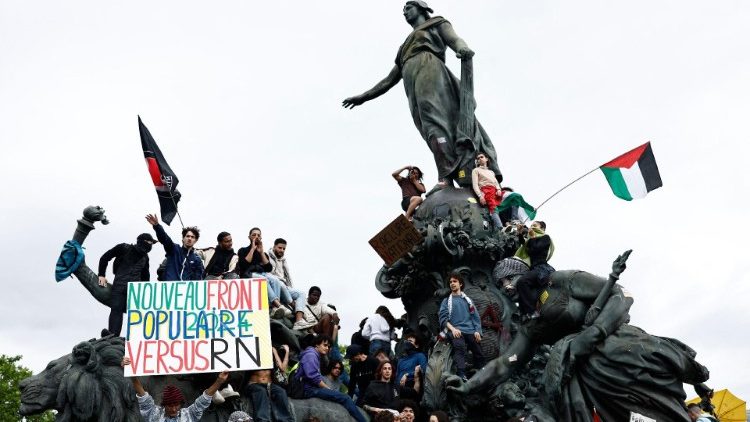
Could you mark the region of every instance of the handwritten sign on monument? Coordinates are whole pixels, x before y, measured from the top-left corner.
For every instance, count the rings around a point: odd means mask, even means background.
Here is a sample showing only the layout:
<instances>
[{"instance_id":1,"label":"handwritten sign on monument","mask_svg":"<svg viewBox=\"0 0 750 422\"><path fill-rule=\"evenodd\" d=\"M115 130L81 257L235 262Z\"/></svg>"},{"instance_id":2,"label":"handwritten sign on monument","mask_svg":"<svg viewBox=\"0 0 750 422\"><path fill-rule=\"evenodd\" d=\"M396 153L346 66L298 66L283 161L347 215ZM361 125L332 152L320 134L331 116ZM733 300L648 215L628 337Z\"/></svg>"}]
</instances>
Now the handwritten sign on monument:
<instances>
[{"instance_id":1,"label":"handwritten sign on monument","mask_svg":"<svg viewBox=\"0 0 750 422\"><path fill-rule=\"evenodd\" d=\"M131 364L125 367L125 376L181 374L235 370L267 369L272 367L270 327L266 278L190 281L144 282L128 282L125 356L130 358Z\"/></svg>"},{"instance_id":2,"label":"handwritten sign on monument","mask_svg":"<svg viewBox=\"0 0 750 422\"><path fill-rule=\"evenodd\" d=\"M422 236L414 227L412 223L403 215L399 216L371 239L369 243L384 261L387 266L390 266L402 257L411 251L413 247L422 242Z\"/></svg>"}]
</instances>

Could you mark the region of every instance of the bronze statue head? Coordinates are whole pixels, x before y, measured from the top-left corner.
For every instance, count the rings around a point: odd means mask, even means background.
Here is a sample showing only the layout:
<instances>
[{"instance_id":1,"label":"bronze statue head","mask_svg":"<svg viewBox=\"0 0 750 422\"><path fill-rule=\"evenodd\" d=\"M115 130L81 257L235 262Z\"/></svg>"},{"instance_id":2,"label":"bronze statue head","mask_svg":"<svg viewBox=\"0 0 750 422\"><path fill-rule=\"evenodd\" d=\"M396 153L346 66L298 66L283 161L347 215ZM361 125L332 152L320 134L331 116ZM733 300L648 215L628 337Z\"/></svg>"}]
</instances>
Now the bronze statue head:
<instances>
[{"instance_id":1,"label":"bronze statue head","mask_svg":"<svg viewBox=\"0 0 750 422\"><path fill-rule=\"evenodd\" d=\"M425 20L430 18L430 13L434 12L427 4L427 3L421 0L411 0L406 2L403 9L403 13L405 18L409 24L413 24L418 23L420 19Z\"/></svg>"}]
</instances>

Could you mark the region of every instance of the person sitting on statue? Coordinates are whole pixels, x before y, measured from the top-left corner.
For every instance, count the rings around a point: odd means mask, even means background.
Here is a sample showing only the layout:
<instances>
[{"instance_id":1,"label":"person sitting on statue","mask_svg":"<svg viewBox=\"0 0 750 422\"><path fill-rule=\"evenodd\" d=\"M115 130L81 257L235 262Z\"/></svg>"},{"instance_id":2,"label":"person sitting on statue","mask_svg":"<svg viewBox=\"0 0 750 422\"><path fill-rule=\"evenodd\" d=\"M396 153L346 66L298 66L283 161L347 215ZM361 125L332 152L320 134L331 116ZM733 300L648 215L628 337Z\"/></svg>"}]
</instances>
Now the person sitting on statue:
<instances>
[{"instance_id":1,"label":"person sitting on statue","mask_svg":"<svg viewBox=\"0 0 750 422\"><path fill-rule=\"evenodd\" d=\"M245 395L250 398L253 406L255 419L260 422L269 422L273 421L282 422L295 422L290 411L290 403L285 389L273 382L272 371L268 369L257 370L249 371L249 380L247 385L244 390Z\"/></svg>"},{"instance_id":2,"label":"person sitting on statue","mask_svg":"<svg viewBox=\"0 0 750 422\"><path fill-rule=\"evenodd\" d=\"M540 291L547 282L550 274L556 270L547 262L551 257L554 251L554 245L549 235L545 234L546 224L542 221L533 221L528 233L528 240L520 247L515 256L520 258L529 265L530 269L519 278L515 286L518 293L519 308L523 321L535 318L539 316L536 306Z\"/></svg>"},{"instance_id":3,"label":"person sitting on statue","mask_svg":"<svg viewBox=\"0 0 750 422\"><path fill-rule=\"evenodd\" d=\"M368 318L362 330L362 336L367 338L370 344L369 349L370 356L374 356L380 350L384 351L390 358L392 353L391 348L391 340L393 339L396 322L394 317L386 306L380 305L376 310L374 314Z\"/></svg>"},{"instance_id":4,"label":"person sitting on statue","mask_svg":"<svg viewBox=\"0 0 750 422\"><path fill-rule=\"evenodd\" d=\"M419 348L420 344L416 333L410 332L405 336L402 348L402 355L398 360L396 366L396 374L394 379L399 383L401 397L412 398L418 401L421 391L421 376L423 375L427 365L427 359L425 355Z\"/></svg>"},{"instance_id":5,"label":"person sitting on statue","mask_svg":"<svg viewBox=\"0 0 750 422\"><path fill-rule=\"evenodd\" d=\"M325 377L325 381L329 388L333 390L342 392L343 393L347 393L347 389L345 384L341 378L341 374L342 374L344 370L344 366L341 360L335 359L331 359L329 362Z\"/></svg>"},{"instance_id":6,"label":"person sitting on statue","mask_svg":"<svg viewBox=\"0 0 750 422\"><path fill-rule=\"evenodd\" d=\"M322 357L327 355L332 341L330 337L324 334L314 337L313 344L305 349L300 355L299 369L295 375L300 377L303 382L305 398L316 398L341 404L356 421L361 422L365 422L366 420L349 396L338 391L331 389L326 383L320 371L320 361Z\"/></svg>"},{"instance_id":7,"label":"person sitting on statue","mask_svg":"<svg viewBox=\"0 0 750 422\"><path fill-rule=\"evenodd\" d=\"M487 206L492 221L495 229L501 229L502 225L501 219L496 212L496 208L500 203L502 196L502 192L500 184L501 176L499 181L494 171L488 168L489 159L486 153L480 152L476 154L476 166L471 173L473 189L481 204Z\"/></svg>"},{"instance_id":8,"label":"person sitting on statue","mask_svg":"<svg viewBox=\"0 0 750 422\"><path fill-rule=\"evenodd\" d=\"M616 283L624 269L630 250L615 260L608 280L582 271L565 270L552 273L548 284L539 296L540 317L530 321L520 327L508 349L490 362L467 382L461 383L454 379L448 379L448 389L460 394L479 393L508 380L518 368L525 368L540 344L554 344L541 380L544 387L545 400L561 420L591 421L594 407L602 421L630 420L631 411L659 421L688 421L684 403L685 395L683 383L695 385L708 380L708 370L695 361L695 352L683 343L669 338L653 336L638 328L628 324L633 298L624 288Z\"/></svg>"},{"instance_id":9,"label":"person sitting on statue","mask_svg":"<svg viewBox=\"0 0 750 422\"><path fill-rule=\"evenodd\" d=\"M347 347L344 358L349 360L350 366L350 380L348 384L348 395L353 398L356 392L357 397L357 405L362 405L365 393L371 381L373 380L375 372L381 362L376 358L368 356L365 350L359 344L353 344Z\"/></svg>"},{"instance_id":10,"label":"person sitting on statue","mask_svg":"<svg viewBox=\"0 0 750 422\"><path fill-rule=\"evenodd\" d=\"M467 347L472 351L474 362L474 367L479 370L484 364L484 357L480 345L482 330L479 313L472 301L463 291L464 283L462 276L458 273L450 273L449 280L450 295L442 301L439 310L439 323L442 330L441 338L446 338L453 344L453 358L456 365L458 377L466 381L466 357Z\"/></svg>"},{"instance_id":11,"label":"person sitting on statue","mask_svg":"<svg viewBox=\"0 0 750 422\"><path fill-rule=\"evenodd\" d=\"M293 286L285 252L287 247L287 241L282 238L277 238L274 242L274 246L270 249L267 254L272 267L270 273L276 277L282 282L281 289L286 289L288 296L292 298L292 304L294 304L294 318L297 319L297 315L302 315L304 312L304 308L306 300L304 293ZM283 307L286 316L291 316L291 309Z\"/></svg>"},{"instance_id":12,"label":"person sitting on statue","mask_svg":"<svg viewBox=\"0 0 750 422\"><path fill-rule=\"evenodd\" d=\"M371 415L374 415L387 410L397 410L399 395L398 390L394 384L393 379L394 372L392 363L388 361L385 362L381 362L375 372L375 376L374 381L370 382L364 395L364 401L363 409Z\"/></svg>"},{"instance_id":13,"label":"person sitting on statue","mask_svg":"<svg viewBox=\"0 0 750 422\"><path fill-rule=\"evenodd\" d=\"M276 318L282 318L286 312L283 308L283 305L289 305L293 303L293 299L281 281L275 276L270 273L273 268L268 255L263 250L262 235L261 230L257 227L253 227L249 233L250 245L239 249L238 254L239 258L238 263L239 274L243 278L263 277L267 279L268 293L268 299L271 310L271 315Z\"/></svg>"},{"instance_id":14,"label":"person sitting on statue","mask_svg":"<svg viewBox=\"0 0 750 422\"><path fill-rule=\"evenodd\" d=\"M293 327L295 330L299 330L315 334L324 334L333 339L337 339L339 319L338 315L334 309L324 303L320 302L322 292L320 288L316 286L312 286L309 290L306 304L303 313L299 315Z\"/></svg>"},{"instance_id":15,"label":"person sitting on statue","mask_svg":"<svg viewBox=\"0 0 750 422\"><path fill-rule=\"evenodd\" d=\"M157 406L152 396L145 390L138 377L132 377L131 380L138 400L141 416L145 422L196 422L200 420L204 411L208 408L211 403L212 396L218 391L219 387L227 381L229 376L229 371L224 371L219 374L213 384L208 388L188 407L184 408L185 399L181 391L175 386L170 384L165 387L162 393L161 406ZM129 358L125 357L122 361L123 367L131 363Z\"/></svg>"},{"instance_id":16,"label":"person sitting on statue","mask_svg":"<svg viewBox=\"0 0 750 422\"><path fill-rule=\"evenodd\" d=\"M199 230L196 226L182 228L182 245L175 244L159 222L158 217L153 214L149 214L145 217L147 222L152 225L159 241L164 248L166 255L166 260L164 277L164 281L192 280L202 280L204 271L203 262L196 252L194 246L200 236Z\"/></svg>"},{"instance_id":17,"label":"person sitting on statue","mask_svg":"<svg viewBox=\"0 0 750 422\"><path fill-rule=\"evenodd\" d=\"M230 233L223 231L217 235L217 246L197 250L197 254L205 262L204 278L208 280L219 279L231 279L238 278L236 271L238 256L232 248L233 244L232 238Z\"/></svg>"},{"instance_id":18,"label":"person sitting on statue","mask_svg":"<svg viewBox=\"0 0 750 422\"><path fill-rule=\"evenodd\" d=\"M422 203L422 197L420 196L426 192L425 186L422 182L423 174L421 170L415 166L405 166L393 172L392 176L397 182L401 190L402 196L401 206L407 218L411 221L416 208ZM400 175L404 170L408 170L407 178Z\"/></svg>"},{"instance_id":19,"label":"person sitting on statue","mask_svg":"<svg viewBox=\"0 0 750 422\"><path fill-rule=\"evenodd\" d=\"M114 258L113 270L114 276L111 294L111 309L108 322L108 333L120 336L122 327L123 315L127 308L127 284L132 281L150 281L148 254L151 250L153 244L158 242L149 233L138 234L136 244L121 243L104 253L99 260L98 271L98 277L99 285L103 287L107 286L106 272L109 261Z\"/></svg>"}]
</instances>

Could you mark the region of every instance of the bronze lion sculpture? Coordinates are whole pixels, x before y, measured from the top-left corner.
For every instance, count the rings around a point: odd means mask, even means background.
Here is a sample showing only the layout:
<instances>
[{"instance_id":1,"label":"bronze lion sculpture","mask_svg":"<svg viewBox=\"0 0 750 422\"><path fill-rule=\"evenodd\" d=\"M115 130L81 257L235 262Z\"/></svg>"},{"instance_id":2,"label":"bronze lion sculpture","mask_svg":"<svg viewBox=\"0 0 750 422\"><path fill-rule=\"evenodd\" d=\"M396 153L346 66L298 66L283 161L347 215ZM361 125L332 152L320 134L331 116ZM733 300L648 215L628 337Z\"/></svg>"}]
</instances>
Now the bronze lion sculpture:
<instances>
[{"instance_id":1,"label":"bronze lion sculpture","mask_svg":"<svg viewBox=\"0 0 750 422\"><path fill-rule=\"evenodd\" d=\"M21 406L18 412L23 416L35 414L48 409L58 410L57 421L112 421L135 422L141 420L135 393L129 380L123 377L123 370L120 364L124 353L124 338L111 336L82 342L74 347L72 353L51 361L43 371L22 381L19 387L21 391Z\"/></svg>"}]
</instances>

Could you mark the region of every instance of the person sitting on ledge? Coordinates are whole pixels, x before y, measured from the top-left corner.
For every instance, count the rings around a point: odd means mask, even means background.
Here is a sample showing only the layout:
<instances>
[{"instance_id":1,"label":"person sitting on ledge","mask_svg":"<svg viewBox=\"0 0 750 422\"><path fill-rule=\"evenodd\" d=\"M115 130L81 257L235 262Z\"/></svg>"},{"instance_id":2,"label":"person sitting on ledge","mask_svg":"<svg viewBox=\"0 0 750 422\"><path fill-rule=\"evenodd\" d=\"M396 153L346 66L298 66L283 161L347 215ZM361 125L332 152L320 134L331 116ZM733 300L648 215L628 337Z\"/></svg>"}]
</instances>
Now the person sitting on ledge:
<instances>
[{"instance_id":1,"label":"person sitting on ledge","mask_svg":"<svg viewBox=\"0 0 750 422\"><path fill-rule=\"evenodd\" d=\"M204 278L208 280L217 279L231 279L238 278L236 267L238 262L238 256L232 248L233 244L231 234L227 232L220 232L217 237L217 246L198 250L197 253L205 263L205 269Z\"/></svg>"},{"instance_id":2,"label":"person sitting on ledge","mask_svg":"<svg viewBox=\"0 0 750 422\"><path fill-rule=\"evenodd\" d=\"M288 295L292 300L291 304L294 311L294 317L303 314L306 299L303 292L293 287L292 281L285 253L287 246L287 241L282 238L278 238L274 241L274 245L267 253L272 267L271 274L278 278L282 282L281 289L285 289L288 292L281 295ZM291 309L284 307L285 316L291 316Z\"/></svg>"},{"instance_id":3,"label":"person sitting on ledge","mask_svg":"<svg viewBox=\"0 0 750 422\"><path fill-rule=\"evenodd\" d=\"M238 265L240 276L244 278L263 277L267 278L268 294L268 299L271 310L271 315L276 318L283 317L285 312L281 304L291 304L293 300L286 289L282 287L283 283L276 277L270 273L273 268L268 255L263 251L262 234L259 228L255 227L250 230L248 238L250 241L250 245L239 249L238 254L239 258Z\"/></svg>"},{"instance_id":4,"label":"person sitting on ledge","mask_svg":"<svg viewBox=\"0 0 750 422\"><path fill-rule=\"evenodd\" d=\"M423 202L421 195L426 192L426 188L422 182L423 174L421 170L415 166L405 166L393 172L392 177L397 181L402 193L402 197L401 206L407 218L411 221L416 208ZM404 170L408 170L407 178L400 175Z\"/></svg>"},{"instance_id":5,"label":"person sitting on ledge","mask_svg":"<svg viewBox=\"0 0 750 422\"><path fill-rule=\"evenodd\" d=\"M320 299L322 292L320 288L316 286L312 286L308 292L308 296L303 313L297 316L297 319L293 327L295 330L299 330L315 334L324 334L333 339L337 338L338 330L339 318L335 310L329 306L321 302Z\"/></svg>"},{"instance_id":6,"label":"person sitting on ledge","mask_svg":"<svg viewBox=\"0 0 750 422\"><path fill-rule=\"evenodd\" d=\"M398 359L397 363L395 380L399 383L400 395L403 397L418 400L421 393L421 375L423 375L427 365L427 359L424 353L419 350L420 344L416 333L410 332L405 337L402 349L403 356Z\"/></svg>"},{"instance_id":7,"label":"person sitting on ledge","mask_svg":"<svg viewBox=\"0 0 750 422\"><path fill-rule=\"evenodd\" d=\"M203 262L200 257L196 254L194 247L200 236L199 230L196 226L182 228L182 245L175 244L159 223L158 217L153 214L149 214L145 217L147 222L152 225L158 240L164 248L166 255L166 260L164 277L164 281L192 280L202 280L204 271Z\"/></svg>"},{"instance_id":8,"label":"person sitting on ledge","mask_svg":"<svg viewBox=\"0 0 750 422\"><path fill-rule=\"evenodd\" d=\"M549 277L555 270L547 261L551 258L554 248L551 238L545 233L546 225L543 221L536 221L531 224L528 234L528 239L524 245L519 248L515 255L531 266L530 270L524 273L517 282L515 287L518 292L520 313L524 322L539 316L537 309L537 298L548 281Z\"/></svg>"},{"instance_id":9,"label":"person sitting on ledge","mask_svg":"<svg viewBox=\"0 0 750 422\"><path fill-rule=\"evenodd\" d=\"M366 420L349 396L340 392L329 388L324 379L320 371L320 361L322 357L328 354L331 342L331 338L324 334L314 337L312 346L307 347L300 355L299 369L295 375L302 378L305 398L316 398L341 404L357 422L366 422Z\"/></svg>"},{"instance_id":10,"label":"person sitting on ledge","mask_svg":"<svg viewBox=\"0 0 750 422\"><path fill-rule=\"evenodd\" d=\"M229 371L224 371L219 374L213 384L204 391L202 395L196 398L195 402L186 408L183 407L185 399L181 391L173 385L167 385L162 392L161 406L156 405L153 398L143 387L138 377L132 377L131 379L138 401L141 415L144 421L149 422L170 422L174 421L187 422L196 422L200 420L204 411L208 408L211 403L212 396L216 393L221 385L226 382L229 376ZM125 357L122 362L122 366L130 365L130 359Z\"/></svg>"}]
</instances>

